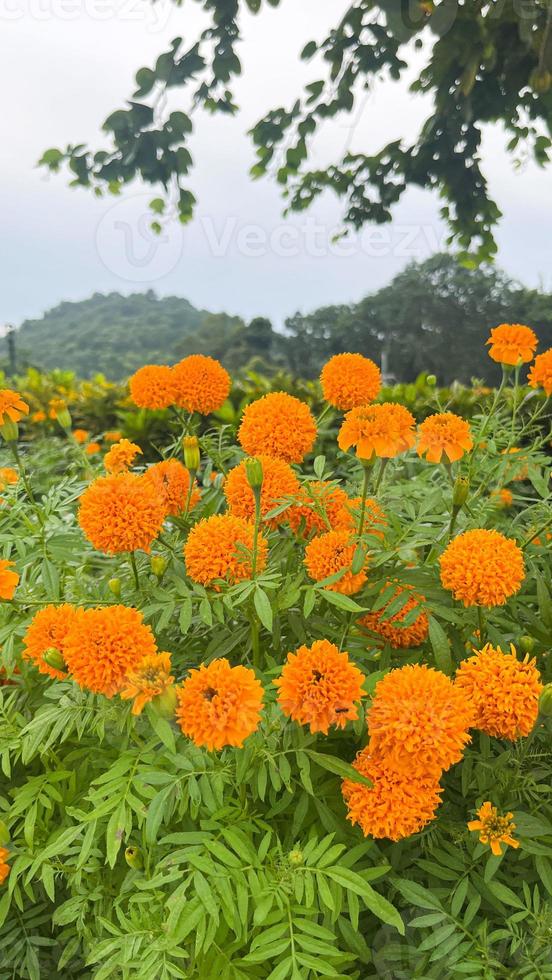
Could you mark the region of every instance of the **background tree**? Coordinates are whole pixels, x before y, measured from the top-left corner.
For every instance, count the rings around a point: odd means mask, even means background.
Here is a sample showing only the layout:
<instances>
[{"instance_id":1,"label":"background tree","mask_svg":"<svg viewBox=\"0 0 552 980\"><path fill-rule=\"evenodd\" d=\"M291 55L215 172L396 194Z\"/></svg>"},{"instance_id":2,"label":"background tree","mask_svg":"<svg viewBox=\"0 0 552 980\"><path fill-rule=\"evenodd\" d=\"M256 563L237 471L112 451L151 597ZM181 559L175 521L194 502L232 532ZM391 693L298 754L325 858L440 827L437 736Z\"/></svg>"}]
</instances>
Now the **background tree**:
<instances>
[{"instance_id":1,"label":"background tree","mask_svg":"<svg viewBox=\"0 0 552 980\"><path fill-rule=\"evenodd\" d=\"M482 126L496 123L509 134L508 152L514 153L522 148L540 164L548 163L552 117L552 4L545 0L353 0L325 39L309 42L301 53L304 59L316 58L313 79L291 107L273 108L251 131L258 154L252 176L275 173L292 210L302 210L328 188L344 200L344 227L389 221L393 206L410 185L438 191L443 200L442 214L450 228L450 240L463 250L471 248L478 259L490 258L496 251L492 230L501 214L488 190L480 159ZM160 231L163 215L176 212L184 223L192 217L195 198L186 182L193 161L188 146L197 109L234 114L237 108L230 85L242 69L238 54L241 14L246 10L258 13L280 5L281 0L196 0L210 16L211 23L189 47L177 36L152 66L137 70L135 91L126 106L111 113L103 124L108 147L95 151L79 143L47 150L40 161L52 171L67 163L74 184L117 194L136 178L159 187L163 195L152 199L153 226ZM340 113L359 112L359 100L376 76L398 80L411 71L415 49L423 50L426 60L410 88L431 97L434 108L411 145L400 139L384 145L374 154L348 152L323 170L309 166L313 139L320 124ZM188 109L164 113L165 93L180 87Z\"/></svg>"}]
</instances>

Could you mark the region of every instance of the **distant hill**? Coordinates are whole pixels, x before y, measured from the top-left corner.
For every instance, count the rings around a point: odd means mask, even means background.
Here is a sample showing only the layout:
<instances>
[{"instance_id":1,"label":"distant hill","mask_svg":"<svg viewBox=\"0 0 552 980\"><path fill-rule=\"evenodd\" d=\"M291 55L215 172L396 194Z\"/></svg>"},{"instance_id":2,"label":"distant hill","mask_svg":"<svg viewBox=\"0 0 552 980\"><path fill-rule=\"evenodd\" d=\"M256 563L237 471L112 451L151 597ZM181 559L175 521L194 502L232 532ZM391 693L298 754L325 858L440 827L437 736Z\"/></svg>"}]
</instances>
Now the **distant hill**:
<instances>
[{"instance_id":1,"label":"distant hill","mask_svg":"<svg viewBox=\"0 0 552 980\"><path fill-rule=\"evenodd\" d=\"M31 365L44 369L60 368L73 370L81 377L89 377L99 371L111 379L124 378L145 363L171 363L193 350L202 350L204 334L212 331L213 321L222 334L244 326L240 319L197 309L185 299L178 297L158 298L152 290L145 293L126 296L115 293L105 295L97 293L82 302L65 302L46 312L41 319L25 321L16 333L18 366ZM0 355L5 356L5 341L3 341Z\"/></svg>"}]
</instances>

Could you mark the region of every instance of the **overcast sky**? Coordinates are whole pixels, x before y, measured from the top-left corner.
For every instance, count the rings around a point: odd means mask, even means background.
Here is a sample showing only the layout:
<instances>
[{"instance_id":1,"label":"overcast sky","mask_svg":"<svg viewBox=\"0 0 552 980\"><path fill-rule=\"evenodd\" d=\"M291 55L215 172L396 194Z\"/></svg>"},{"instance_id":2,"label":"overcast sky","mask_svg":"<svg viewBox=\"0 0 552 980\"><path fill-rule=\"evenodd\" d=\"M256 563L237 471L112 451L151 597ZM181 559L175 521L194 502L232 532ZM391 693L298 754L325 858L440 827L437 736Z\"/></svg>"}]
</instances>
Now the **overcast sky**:
<instances>
[{"instance_id":1,"label":"overcast sky","mask_svg":"<svg viewBox=\"0 0 552 980\"><path fill-rule=\"evenodd\" d=\"M194 38L203 21L200 9L188 0L179 8L163 0L154 5L140 0L0 0L0 85L4 94L0 159L0 278L0 323L38 316L62 300L84 299L95 291L137 292L152 287L160 294L178 294L202 308L245 316L268 315L280 326L287 315L326 304L354 301L389 281L410 259L423 259L443 245L445 230L438 220L439 199L426 192L410 191L397 208L391 225L370 228L337 248L330 240L339 223L340 203L329 195L304 214L283 220L278 189L268 180L251 182L247 170L255 158L246 131L268 107L290 103L302 83L317 77L316 67L300 64L297 56L307 39L320 38L347 5L344 0L284 0L283 7L244 18L241 51L244 76L237 87L242 113L234 120L202 117L191 147L196 165L190 184L199 200L196 220L184 229L174 224L155 242L147 233L147 204L153 193L135 185L120 198L97 199L83 189L70 189L64 176L46 176L35 164L45 148L81 141L102 147L101 121L131 93L136 68L152 64L174 35ZM499 264L526 284L552 286L552 242L548 214L552 171L544 172L530 164L517 173L504 153L504 135L497 129L485 135L485 158L491 191L505 215L498 230ZM428 104L395 85L379 83L354 118L327 123L316 146L320 163L339 156L345 148L373 151L390 138L411 137L428 112Z\"/></svg>"}]
</instances>

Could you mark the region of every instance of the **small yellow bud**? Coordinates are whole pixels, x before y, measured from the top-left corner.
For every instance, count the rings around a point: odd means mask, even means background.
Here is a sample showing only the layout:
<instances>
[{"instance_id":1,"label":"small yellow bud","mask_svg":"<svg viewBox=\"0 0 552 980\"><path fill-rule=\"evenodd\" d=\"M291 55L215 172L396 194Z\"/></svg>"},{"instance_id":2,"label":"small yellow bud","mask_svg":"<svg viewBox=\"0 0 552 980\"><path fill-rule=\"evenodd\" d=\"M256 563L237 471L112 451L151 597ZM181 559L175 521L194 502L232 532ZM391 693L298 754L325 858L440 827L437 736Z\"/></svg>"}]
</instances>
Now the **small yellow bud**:
<instances>
[{"instance_id":1,"label":"small yellow bud","mask_svg":"<svg viewBox=\"0 0 552 980\"><path fill-rule=\"evenodd\" d=\"M118 578L111 578L108 582L108 587L114 596L118 598L121 594L121 580Z\"/></svg>"},{"instance_id":2,"label":"small yellow bud","mask_svg":"<svg viewBox=\"0 0 552 980\"><path fill-rule=\"evenodd\" d=\"M56 417L59 424L64 430L69 431L72 426L72 419L69 410L65 407L61 407L56 410Z\"/></svg>"},{"instance_id":3,"label":"small yellow bud","mask_svg":"<svg viewBox=\"0 0 552 980\"><path fill-rule=\"evenodd\" d=\"M200 463L200 452L197 437L193 436L186 436L183 440L184 463L187 469L194 474L198 471Z\"/></svg>"},{"instance_id":4,"label":"small yellow bud","mask_svg":"<svg viewBox=\"0 0 552 980\"><path fill-rule=\"evenodd\" d=\"M125 859L130 868L136 870L142 870L144 865L141 849L135 846L128 846L125 851Z\"/></svg>"},{"instance_id":5,"label":"small yellow bud","mask_svg":"<svg viewBox=\"0 0 552 980\"><path fill-rule=\"evenodd\" d=\"M289 864L295 867L301 866L304 862L304 856L302 851L298 849L294 849L288 853L288 860Z\"/></svg>"},{"instance_id":6,"label":"small yellow bud","mask_svg":"<svg viewBox=\"0 0 552 980\"><path fill-rule=\"evenodd\" d=\"M426 377L426 384L430 387L435 387L437 383L437 379L436 375L432 374L431 374Z\"/></svg>"},{"instance_id":7,"label":"small yellow bud","mask_svg":"<svg viewBox=\"0 0 552 980\"><path fill-rule=\"evenodd\" d=\"M53 647L46 650L43 655L44 662L49 666L57 670L67 672L67 666L60 651Z\"/></svg>"},{"instance_id":8,"label":"small yellow bud","mask_svg":"<svg viewBox=\"0 0 552 980\"><path fill-rule=\"evenodd\" d=\"M156 555L151 557L150 565L152 573L159 579L163 576L166 570L167 566L167 560L164 556Z\"/></svg>"},{"instance_id":9,"label":"small yellow bud","mask_svg":"<svg viewBox=\"0 0 552 980\"><path fill-rule=\"evenodd\" d=\"M529 79L529 83L534 92L538 94L544 94L548 92L552 83L552 75L549 70L537 67L532 71Z\"/></svg>"}]
</instances>

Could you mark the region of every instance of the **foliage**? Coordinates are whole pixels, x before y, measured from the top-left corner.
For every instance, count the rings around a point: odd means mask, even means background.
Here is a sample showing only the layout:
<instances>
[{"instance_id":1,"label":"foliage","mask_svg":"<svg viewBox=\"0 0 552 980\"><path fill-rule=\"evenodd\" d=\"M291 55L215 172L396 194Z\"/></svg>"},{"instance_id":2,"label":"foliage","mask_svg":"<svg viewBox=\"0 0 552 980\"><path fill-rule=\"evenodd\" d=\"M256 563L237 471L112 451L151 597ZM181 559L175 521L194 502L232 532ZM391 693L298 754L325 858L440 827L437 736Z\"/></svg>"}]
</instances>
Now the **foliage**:
<instances>
[{"instance_id":1,"label":"foliage","mask_svg":"<svg viewBox=\"0 0 552 980\"><path fill-rule=\"evenodd\" d=\"M291 107L280 106L268 112L251 130L258 157L251 175L273 174L283 189L290 210L303 210L328 188L344 201L344 226L360 227L367 221L380 223L390 220L393 206L410 185L438 191L444 202L441 213L450 226L450 241L486 260L497 250L492 233L501 213L489 193L480 158L482 128L489 124L500 124L509 136L508 153L525 152L542 166L549 162L552 109L552 24L548 0L459 3L454 0L378 0L353 0L325 38L307 42L300 57L316 61L312 79ZM161 231L163 221L177 214L182 222L190 221L196 200L188 181L193 162L189 147L197 110L235 115L237 108L231 86L242 71L238 51L242 21L247 11L269 17L267 6L278 7L281 0L197 0L209 18L209 24L191 44L176 36L154 65L137 70L135 91L125 107L114 110L103 123L108 148L94 151L79 143L45 151L41 163L53 172L67 164L74 184L118 195L126 185L138 179L163 189L151 202L154 229ZM433 109L410 146L398 137L371 153L347 151L327 167L314 167L309 158L319 126L341 114L358 114L365 92L380 77L397 81L416 73L409 90L430 96ZM167 93L176 87L188 95L187 110L163 111Z\"/></svg>"},{"instance_id":2,"label":"foliage","mask_svg":"<svg viewBox=\"0 0 552 980\"><path fill-rule=\"evenodd\" d=\"M192 524L225 508L221 478L211 482L212 469L224 475L243 456L234 439L240 411L225 422L206 419L200 431L202 500L191 512L168 518L151 554L109 557L94 551L77 525L76 506L86 484L103 471L98 456L87 458L75 440L42 439L19 444L20 481L3 489L0 530L3 556L14 561L21 580L13 601L0 605L0 638L5 685L0 688L0 816L9 829L9 876L0 890L0 980L170 978L245 980L310 980L317 977L535 980L551 976L552 822L550 730L541 717L530 737L510 744L475 731L463 759L443 777L444 803L427 829L398 843L365 837L347 822L341 791L342 778L360 778L350 764L367 739L364 711L343 729L315 735L282 716L273 684L288 652L323 637L346 651L363 672L368 704L378 680L392 667L423 662L449 675L485 636L495 645L531 648L545 682L551 681L552 581L546 530L550 528L549 402L510 384L483 410L471 404L475 451L450 467L426 463L410 452L371 473L387 522L384 538L366 532L359 541L370 553L368 582L353 598L309 580L303 563L304 541L284 525L269 531L269 566L253 579L206 589L186 576L181 550ZM151 704L137 717L127 701L90 694L69 680L50 680L22 658L22 638L37 609L64 601L84 607L121 603L141 609L162 650L170 650L177 684L197 665L222 657L254 668L266 691L261 727L240 747L211 752L197 746ZM484 616L455 602L440 583L438 557L455 528L497 528L523 546L528 571L520 593ZM429 635L422 648L395 650L359 629L358 617L389 602L382 589L390 578L415 587L429 617ZM301 478L337 480L353 497L358 495L363 469L357 458L336 448L337 415L326 410L315 451L295 470ZM520 849L495 857L465 826L484 799L513 812ZM159 448L165 456L181 455L182 416L169 412L159 416ZM451 523L452 477L470 477L468 500ZM263 379L250 377L236 386L244 398L258 395ZM493 491L508 483L514 494L510 509L500 506ZM523 477L509 452L515 445L523 447ZM10 464L10 444L4 444L2 463ZM390 617L401 605L386 606Z\"/></svg>"},{"instance_id":3,"label":"foliage","mask_svg":"<svg viewBox=\"0 0 552 980\"><path fill-rule=\"evenodd\" d=\"M421 372L434 373L445 386L456 380L468 384L474 376L492 385L500 380L500 371L485 355L484 345L489 325L506 321L534 324L545 347L552 344L552 297L547 293L523 287L493 268L468 270L453 257L439 253L424 262L412 263L389 284L355 304L325 307L305 315L297 313L286 320L284 333L275 332L268 319L257 317L247 325L237 317L195 310L186 300L175 297L157 298L153 292L128 296L98 294L81 303L63 303L36 321L26 321L16 334L19 367L29 364L47 370L61 367L85 378L101 372L111 379L121 380L144 363L171 363L191 353L211 354L221 360L229 371L243 373L246 365L265 374L284 369L299 377L317 378L324 362L335 353L354 349L383 365L385 373L401 381L412 382Z\"/></svg>"}]
</instances>

